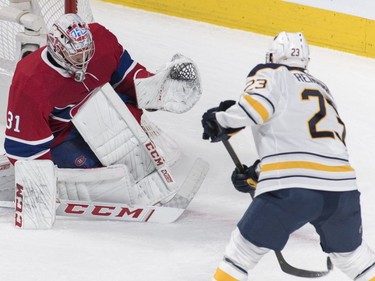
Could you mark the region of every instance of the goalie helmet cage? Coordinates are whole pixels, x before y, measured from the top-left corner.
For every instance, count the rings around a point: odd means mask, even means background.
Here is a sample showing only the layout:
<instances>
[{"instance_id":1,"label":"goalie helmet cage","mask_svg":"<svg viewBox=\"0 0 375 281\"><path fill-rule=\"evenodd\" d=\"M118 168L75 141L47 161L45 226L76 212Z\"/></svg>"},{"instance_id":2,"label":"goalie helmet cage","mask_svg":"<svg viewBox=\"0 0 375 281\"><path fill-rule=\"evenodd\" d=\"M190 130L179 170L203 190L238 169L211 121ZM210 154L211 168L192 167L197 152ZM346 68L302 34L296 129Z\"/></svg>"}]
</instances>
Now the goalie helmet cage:
<instances>
[{"instance_id":1,"label":"goalie helmet cage","mask_svg":"<svg viewBox=\"0 0 375 281\"><path fill-rule=\"evenodd\" d=\"M90 5L89 0L28 0L0 0L0 11L4 8L9 7L15 7L20 9L24 9L28 7L31 13L42 17L43 19L44 25L40 31L41 34L45 34L55 21L64 13L77 13L87 22L93 22L93 17ZM16 37L18 33L24 32L24 27L20 24L14 21L10 21L4 18L0 12L0 14L0 74L12 75L16 64L19 59L19 52L17 49Z\"/></svg>"}]
</instances>

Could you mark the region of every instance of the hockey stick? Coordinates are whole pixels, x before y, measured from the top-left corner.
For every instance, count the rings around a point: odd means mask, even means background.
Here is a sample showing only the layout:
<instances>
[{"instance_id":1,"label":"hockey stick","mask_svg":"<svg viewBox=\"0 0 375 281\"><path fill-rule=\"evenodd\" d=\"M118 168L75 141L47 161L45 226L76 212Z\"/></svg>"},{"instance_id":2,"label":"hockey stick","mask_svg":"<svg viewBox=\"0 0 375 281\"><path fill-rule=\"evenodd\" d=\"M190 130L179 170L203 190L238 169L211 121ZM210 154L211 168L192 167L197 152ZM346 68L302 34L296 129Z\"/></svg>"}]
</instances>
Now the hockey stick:
<instances>
[{"instance_id":1,"label":"hockey stick","mask_svg":"<svg viewBox=\"0 0 375 281\"><path fill-rule=\"evenodd\" d=\"M290 265L284 258L281 251L274 251L282 271L288 274L300 277L309 278L315 278L324 276L328 274L332 270L333 266L331 261L329 257L327 257L327 270L323 271L313 271L302 269L297 268ZM241 172L245 171L244 170L243 166L237 155L228 140L222 140L223 143L234 163L237 169ZM254 200L254 191L250 195Z\"/></svg>"},{"instance_id":2,"label":"hockey stick","mask_svg":"<svg viewBox=\"0 0 375 281\"><path fill-rule=\"evenodd\" d=\"M56 216L73 217L84 219L107 220L139 222L172 223L178 219L185 210L184 208L156 206L131 206L119 203L101 202L66 200L57 199L56 206ZM14 214L15 204L13 201L0 201L0 208L5 208Z\"/></svg>"},{"instance_id":3,"label":"hockey stick","mask_svg":"<svg viewBox=\"0 0 375 281\"><path fill-rule=\"evenodd\" d=\"M244 172L244 168L240 160L228 140L223 140L222 142L227 150L233 161L235 165L239 172L243 173ZM254 198L254 196L255 190L252 190L249 192L252 199Z\"/></svg>"}]
</instances>

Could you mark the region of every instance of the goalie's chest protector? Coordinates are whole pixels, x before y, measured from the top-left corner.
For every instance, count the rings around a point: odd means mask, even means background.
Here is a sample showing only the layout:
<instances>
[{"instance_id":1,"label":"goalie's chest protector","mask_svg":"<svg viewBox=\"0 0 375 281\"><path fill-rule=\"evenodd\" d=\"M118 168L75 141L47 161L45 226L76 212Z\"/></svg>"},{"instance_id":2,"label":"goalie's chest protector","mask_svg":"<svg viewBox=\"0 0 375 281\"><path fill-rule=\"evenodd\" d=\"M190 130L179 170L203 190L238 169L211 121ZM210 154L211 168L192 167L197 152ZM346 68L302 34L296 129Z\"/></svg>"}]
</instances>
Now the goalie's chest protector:
<instances>
[{"instance_id":1,"label":"goalie's chest protector","mask_svg":"<svg viewBox=\"0 0 375 281\"><path fill-rule=\"evenodd\" d=\"M269 74L263 75L263 79L267 77L268 86L263 89L259 90L259 94L273 103L274 111L264 123L253 128L253 132L258 151L262 162L261 172L258 187L258 194L266 191L291 187L308 188L322 190L343 191L356 189L354 169L349 165L347 149L345 145L345 127L338 113L333 100L326 85L317 79L299 69L293 69L282 66L275 69L265 69Z\"/></svg>"}]
</instances>

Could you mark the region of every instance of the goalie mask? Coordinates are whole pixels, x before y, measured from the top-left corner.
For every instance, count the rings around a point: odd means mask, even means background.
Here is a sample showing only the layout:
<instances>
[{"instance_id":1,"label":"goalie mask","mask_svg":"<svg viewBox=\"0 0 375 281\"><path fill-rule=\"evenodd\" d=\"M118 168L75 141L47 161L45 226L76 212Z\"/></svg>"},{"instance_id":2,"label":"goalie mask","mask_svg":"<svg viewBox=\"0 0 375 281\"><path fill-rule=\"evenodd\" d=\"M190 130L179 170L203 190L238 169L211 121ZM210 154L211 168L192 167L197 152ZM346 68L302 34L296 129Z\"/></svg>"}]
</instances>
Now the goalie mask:
<instances>
[{"instance_id":1,"label":"goalie mask","mask_svg":"<svg viewBox=\"0 0 375 281\"><path fill-rule=\"evenodd\" d=\"M71 74L77 82L81 82L84 80L87 67L89 62L93 56L95 51L92 35L87 24L76 14L65 14L58 19L52 26L47 35L47 49L57 63Z\"/></svg>"},{"instance_id":2,"label":"goalie mask","mask_svg":"<svg viewBox=\"0 0 375 281\"><path fill-rule=\"evenodd\" d=\"M309 47L307 42L302 33L299 32L295 33L280 32L274 39L270 49L266 55L266 63L272 63L283 64L294 67L298 67L306 69L309 61Z\"/></svg>"}]
</instances>

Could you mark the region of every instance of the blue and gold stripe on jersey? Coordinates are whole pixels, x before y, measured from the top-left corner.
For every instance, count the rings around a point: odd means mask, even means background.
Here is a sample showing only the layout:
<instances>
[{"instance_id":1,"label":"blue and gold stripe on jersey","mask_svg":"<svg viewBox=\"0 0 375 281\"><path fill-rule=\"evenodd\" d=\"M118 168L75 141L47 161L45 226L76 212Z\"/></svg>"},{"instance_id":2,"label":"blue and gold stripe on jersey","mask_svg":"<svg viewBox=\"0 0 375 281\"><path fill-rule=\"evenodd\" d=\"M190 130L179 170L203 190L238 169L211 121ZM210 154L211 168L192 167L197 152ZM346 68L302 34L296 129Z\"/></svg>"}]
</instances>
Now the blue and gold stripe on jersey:
<instances>
[{"instance_id":1,"label":"blue and gold stripe on jersey","mask_svg":"<svg viewBox=\"0 0 375 281\"><path fill-rule=\"evenodd\" d=\"M262 192L283 188L305 188L332 191L343 191L356 189L356 178L355 171L346 159L328 156L305 152L290 152L266 156L262 160L261 171L257 187Z\"/></svg>"}]
</instances>

